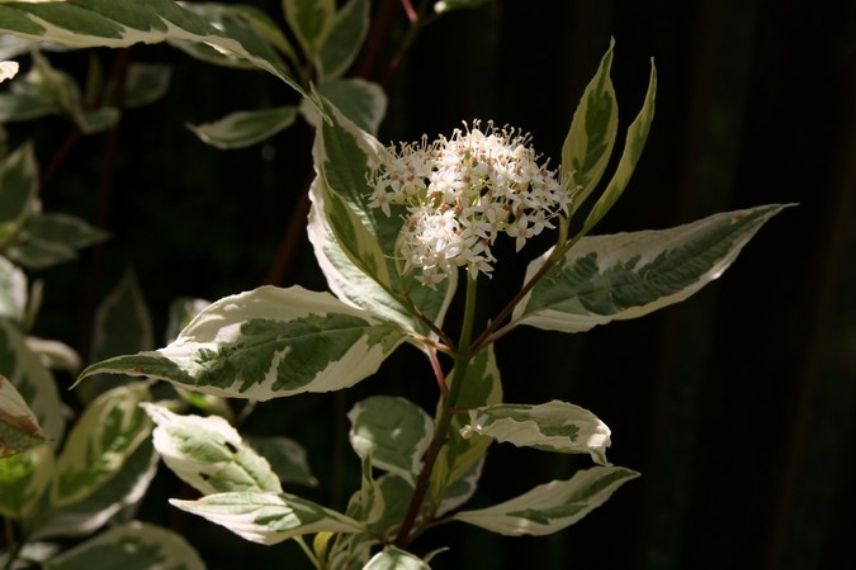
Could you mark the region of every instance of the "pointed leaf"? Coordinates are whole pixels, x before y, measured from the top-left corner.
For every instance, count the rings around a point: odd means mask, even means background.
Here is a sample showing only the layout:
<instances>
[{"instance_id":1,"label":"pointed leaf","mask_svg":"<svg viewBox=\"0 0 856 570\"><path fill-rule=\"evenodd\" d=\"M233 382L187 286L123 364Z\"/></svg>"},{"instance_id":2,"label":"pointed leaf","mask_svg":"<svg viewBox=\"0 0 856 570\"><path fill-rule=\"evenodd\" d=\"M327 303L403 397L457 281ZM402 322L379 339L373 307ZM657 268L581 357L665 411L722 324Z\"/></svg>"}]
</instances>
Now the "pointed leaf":
<instances>
[{"instance_id":1,"label":"pointed leaf","mask_svg":"<svg viewBox=\"0 0 856 570\"><path fill-rule=\"evenodd\" d=\"M141 63L133 63L128 68L123 97L123 107L130 109L134 109L149 105L161 99L166 93L169 87L172 71L169 66L164 65Z\"/></svg>"},{"instance_id":2,"label":"pointed leaf","mask_svg":"<svg viewBox=\"0 0 856 570\"><path fill-rule=\"evenodd\" d=\"M430 570L430 568L424 561L409 553L393 546L389 546L382 551L373 556L363 568L363 570Z\"/></svg>"},{"instance_id":3,"label":"pointed leaf","mask_svg":"<svg viewBox=\"0 0 856 570\"><path fill-rule=\"evenodd\" d=\"M281 483L265 458L253 450L227 421L219 417L182 416L171 412L166 408L152 404L142 404L145 410L156 425L153 434L154 446L168 467L181 479L204 494L234 491L282 492Z\"/></svg>"},{"instance_id":4,"label":"pointed leaf","mask_svg":"<svg viewBox=\"0 0 856 570\"><path fill-rule=\"evenodd\" d=\"M46 436L41 428L35 415L15 388L6 378L0 375L0 459L15 455L33 448L45 442Z\"/></svg>"},{"instance_id":5,"label":"pointed leaf","mask_svg":"<svg viewBox=\"0 0 856 570\"><path fill-rule=\"evenodd\" d=\"M62 438L65 427L65 421L62 409L62 404L52 375L42 364L39 357L28 348L25 339L17 329L4 320L0 318L0 373L12 383L34 413L53 446L58 445Z\"/></svg>"},{"instance_id":6,"label":"pointed leaf","mask_svg":"<svg viewBox=\"0 0 856 570\"><path fill-rule=\"evenodd\" d=\"M358 78L352 79L339 79L322 83L317 88L318 93L331 103L346 117L360 128L374 135L377 131L386 113L387 105L387 98L382 88L377 84ZM316 129L321 127L320 116L316 108L307 100L302 100L300 110L306 118Z\"/></svg>"},{"instance_id":7,"label":"pointed leaf","mask_svg":"<svg viewBox=\"0 0 856 570\"><path fill-rule=\"evenodd\" d=\"M80 356L72 349L64 343L57 341L43 339L36 337L28 336L26 339L26 344L29 349L40 358L41 363L44 367L52 370L64 371L75 373L79 372L82 366Z\"/></svg>"},{"instance_id":8,"label":"pointed leaf","mask_svg":"<svg viewBox=\"0 0 856 570\"><path fill-rule=\"evenodd\" d=\"M640 158L646 142L654 116L657 81L656 68L652 59L648 90L641 110L628 129L626 136L624 149L616 171L603 194L599 198L593 207L584 225L585 234L597 224L616 202L626 187Z\"/></svg>"},{"instance_id":9,"label":"pointed leaf","mask_svg":"<svg viewBox=\"0 0 856 570\"><path fill-rule=\"evenodd\" d=\"M501 534L513 536L528 535L542 536L554 533L577 522L594 509L604 503L618 487L639 475L636 471L618 467L594 467L577 473L568 481L555 481L539 486L520 496L500 504L483 509L459 512L451 518Z\"/></svg>"},{"instance_id":10,"label":"pointed leaf","mask_svg":"<svg viewBox=\"0 0 856 570\"><path fill-rule=\"evenodd\" d=\"M372 466L397 474L407 480L413 481L419 470L421 459L430 444L434 432L433 419L416 405L404 398L384 396L374 396L357 403L348 414L351 425L349 436L351 444L358 456L362 459L370 458Z\"/></svg>"},{"instance_id":11,"label":"pointed leaf","mask_svg":"<svg viewBox=\"0 0 856 570\"><path fill-rule=\"evenodd\" d=\"M82 219L65 214L56 213L32 215L27 221L22 231L25 240L37 240L44 243L57 244L74 249L81 249L108 239L109 234L92 226Z\"/></svg>"},{"instance_id":12,"label":"pointed leaf","mask_svg":"<svg viewBox=\"0 0 856 570\"><path fill-rule=\"evenodd\" d=\"M721 275L736 258L742 249L764 223L783 209L785 205L768 205L745 210L722 213L688 224L665 230L644 231L583 238L565 254L560 262L552 268L515 309L512 321L548 330L579 332L613 321L640 317L661 308L684 300ZM550 251L532 262L527 270L526 281L536 272L550 255Z\"/></svg>"},{"instance_id":13,"label":"pointed leaf","mask_svg":"<svg viewBox=\"0 0 856 570\"><path fill-rule=\"evenodd\" d=\"M45 570L74 570L84 568L92 570L107 568L122 568L138 570L205 570L205 565L197 553L183 537L167 529L153 525L135 521L112 529L48 561L45 565Z\"/></svg>"},{"instance_id":14,"label":"pointed leaf","mask_svg":"<svg viewBox=\"0 0 856 570\"><path fill-rule=\"evenodd\" d=\"M0 318L7 319L19 323L23 322L27 303L27 280L25 274L6 259L0 255Z\"/></svg>"},{"instance_id":15,"label":"pointed leaf","mask_svg":"<svg viewBox=\"0 0 856 570\"><path fill-rule=\"evenodd\" d=\"M312 475L305 450L300 444L286 437L246 437L247 441L257 452L268 460L272 469L284 484L297 484L312 487L318 487L318 480Z\"/></svg>"},{"instance_id":16,"label":"pointed leaf","mask_svg":"<svg viewBox=\"0 0 856 570\"><path fill-rule=\"evenodd\" d=\"M368 33L370 18L370 0L349 0L337 14L326 36L319 52L317 61L320 75L322 80L338 78L346 72L356 58Z\"/></svg>"},{"instance_id":17,"label":"pointed leaf","mask_svg":"<svg viewBox=\"0 0 856 570\"><path fill-rule=\"evenodd\" d=\"M50 483L53 474L54 454L50 444L43 444L28 451L0 460L0 515L14 519L20 519L29 518L36 514L41 503L41 499Z\"/></svg>"},{"instance_id":18,"label":"pointed leaf","mask_svg":"<svg viewBox=\"0 0 856 570\"><path fill-rule=\"evenodd\" d=\"M615 40L611 40L609 48L601 61L597 72L586 88L579 105L574 114L570 128L562 149L562 183L574 196L572 208L576 210L593 190L601 178L611 155L618 127L618 108L614 89L610 75Z\"/></svg>"},{"instance_id":19,"label":"pointed leaf","mask_svg":"<svg viewBox=\"0 0 856 570\"><path fill-rule=\"evenodd\" d=\"M257 111L241 111L230 114L215 122L197 125L187 125L191 130L205 143L220 149L234 149L243 148L256 144L273 136L293 124L297 116L297 108L292 106L284 106Z\"/></svg>"},{"instance_id":20,"label":"pointed leaf","mask_svg":"<svg viewBox=\"0 0 856 570\"><path fill-rule=\"evenodd\" d=\"M38 41L46 41L76 48L91 47L125 47L141 42L152 44L165 41L202 43L246 61L273 74L301 92L300 88L286 73L282 62L264 41L259 40L257 35L244 33L242 29L219 29L204 16L190 11L184 7L171 0L148 0L144 2L136 0L77 0L73 3L58 0L43 2L21 2L0 4L0 30Z\"/></svg>"},{"instance_id":21,"label":"pointed leaf","mask_svg":"<svg viewBox=\"0 0 856 570\"><path fill-rule=\"evenodd\" d=\"M610 429L591 412L573 404L554 400L542 405L504 404L483 407L469 410L469 423L461 431L465 438L475 434L486 435L498 441L511 443L519 447L530 447L562 453L589 453L597 464L607 465L606 449L610 444Z\"/></svg>"},{"instance_id":22,"label":"pointed leaf","mask_svg":"<svg viewBox=\"0 0 856 570\"><path fill-rule=\"evenodd\" d=\"M91 366L82 373L81 379L100 373L119 373L158 378L208 394L263 400L306 392L326 392L348 387L374 373L382 362L403 339L401 331L392 325L375 319L366 313L344 305L328 294L312 292L299 287L284 289L267 286L219 300L200 313L173 343L158 351L114 358Z\"/></svg>"},{"instance_id":23,"label":"pointed leaf","mask_svg":"<svg viewBox=\"0 0 856 570\"><path fill-rule=\"evenodd\" d=\"M80 537L90 534L124 511L134 507L141 501L157 471L158 457L150 441L144 441L137 448L122 464L115 476L99 487L91 494L81 500L47 512L44 520L40 520L34 538L45 539L59 537Z\"/></svg>"},{"instance_id":24,"label":"pointed leaf","mask_svg":"<svg viewBox=\"0 0 856 570\"><path fill-rule=\"evenodd\" d=\"M103 300L96 311L94 331L90 361L95 362L119 355L152 349L154 345L153 327L149 310L142 295L136 275L128 270L114 289ZM91 401L100 394L118 386L129 383L130 379L108 375L100 375L78 388L84 401Z\"/></svg>"},{"instance_id":25,"label":"pointed leaf","mask_svg":"<svg viewBox=\"0 0 856 570\"><path fill-rule=\"evenodd\" d=\"M51 243L34 240L26 240L14 244L8 247L5 252L8 257L20 265L31 270L43 270L59 264L71 261L77 258L75 250L60 243Z\"/></svg>"},{"instance_id":26,"label":"pointed leaf","mask_svg":"<svg viewBox=\"0 0 856 570\"><path fill-rule=\"evenodd\" d=\"M148 436L151 430L151 424L139 404L150 398L148 387L144 383L116 388L103 394L88 407L70 433L62 452L57 461L56 474L53 489L53 504L60 507L76 503L91 495L100 487L116 476L127 459Z\"/></svg>"},{"instance_id":27,"label":"pointed leaf","mask_svg":"<svg viewBox=\"0 0 856 570\"><path fill-rule=\"evenodd\" d=\"M372 136L357 127L333 108L329 103L325 103L330 119L317 130L313 154L318 175L310 193L313 203L308 231L316 256L333 292L346 303L362 308L382 318L396 322L407 329L427 336L428 328L415 316L411 304L417 308L425 318L441 324L455 291L456 280L450 279L433 289L423 286L413 272L403 277L398 272L396 242L403 224L402 212L395 209L389 217L379 209L371 208L367 177L382 148Z\"/></svg>"},{"instance_id":28,"label":"pointed leaf","mask_svg":"<svg viewBox=\"0 0 856 570\"><path fill-rule=\"evenodd\" d=\"M269 545L281 542L292 537L321 532L335 532L348 533L359 532L364 530L357 521L307 500L289 494L232 492L210 495L196 501L183 501L172 499L170 503L183 510L200 516L214 523L225 527L248 541Z\"/></svg>"},{"instance_id":29,"label":"pointed leaf","mask_svg":"<svg viewBox=\"0 0 856 570\"><path fill-rule=\"evenodd\" d=\"M313 55L318 51L334 20L336 9L335 0L282 0L284 14L291 30L297 38L302 48L306 54Z\"/></svg>"},{"instance_id":30,"label":"pointed leaf","mask_svg":"<svg viewBox=\"0 0 856 570\"><path fill-rule=\"evenodd\" d=\"M0 249L17 232L31 212L38 188L38 168L35 158L32 145L28 143L21 146L15 151L0 161Z\"/></svg>"}]
</instances>

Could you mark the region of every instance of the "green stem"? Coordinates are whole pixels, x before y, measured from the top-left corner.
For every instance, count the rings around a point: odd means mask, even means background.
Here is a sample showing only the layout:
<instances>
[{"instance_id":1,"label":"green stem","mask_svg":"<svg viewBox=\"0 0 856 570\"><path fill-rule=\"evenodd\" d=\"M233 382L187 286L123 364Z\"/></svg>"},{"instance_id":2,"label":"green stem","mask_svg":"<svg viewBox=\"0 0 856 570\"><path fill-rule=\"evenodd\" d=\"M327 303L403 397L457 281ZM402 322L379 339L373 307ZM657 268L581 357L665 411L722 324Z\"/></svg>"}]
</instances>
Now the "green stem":
<instances>
[{"instance_id":1,"label":"green stem","mask_svg":"<svg viewBox=\"0 0 856 570\"><path fill-rule=\"evenodd\" d=\"M447 441L450 426L456 412L455 406L463 385L468 365L473 355L470 350L477 295L477 280L468 276L467 280L466 299L461 334L455 359L454 369L448 393L441 398L440 415L437 421L434 436L426 453L421 470L418 476L411 500L394 544L402 549L410 542L413 527L420 512L429 486L433 469L440 452Z\"/></svg>"},{"instance_id":2,"label":"green stem","mask_svg":"<svg viewBox=\"0 0 856 570\"><path fill-rule=\"evenodd\" d=\"M298 537L294 537L295 542L297 543L309 559L313 565L317 570L321 570L322 567L320 562L313 552L306 543L301 536L296 536Z\"/></svg>"}]
</instances>

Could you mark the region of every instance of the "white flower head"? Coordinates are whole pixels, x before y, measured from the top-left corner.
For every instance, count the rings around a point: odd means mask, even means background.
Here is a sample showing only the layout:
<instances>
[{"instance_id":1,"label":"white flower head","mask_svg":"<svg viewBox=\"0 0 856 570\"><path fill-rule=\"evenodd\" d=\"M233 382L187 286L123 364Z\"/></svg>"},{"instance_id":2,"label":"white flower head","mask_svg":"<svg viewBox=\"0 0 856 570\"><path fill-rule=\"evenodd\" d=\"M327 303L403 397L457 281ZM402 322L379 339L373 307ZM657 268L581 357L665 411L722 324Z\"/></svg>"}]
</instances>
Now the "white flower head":
<instances>
[{"instance_id":1,"label":"white flower head","mask_svg":"<svg viewBox=\"0 0 856 570\"><path fill-rule=\"evenodd\" d=\"M421 270L420 281L432 287L444 280L451 271L465 266L473 278L480 273L490 276L495 260L490 248L501 233L515 238L518 252L525 244L526 240L553 226L551 220L568 209L568 196L556 179L556 172L539 162L539 157L531 147L530 136L510 127L497 128L489 121L485 126L476 121L462 129L456 129L449 138L442 136L429 144L425 136L417 143L405 143L389 147L370 177L372 191L369 204L390 216L392 204L404 206L407 213L398 245L407 267Z\"/></svg>"}]
</instances>

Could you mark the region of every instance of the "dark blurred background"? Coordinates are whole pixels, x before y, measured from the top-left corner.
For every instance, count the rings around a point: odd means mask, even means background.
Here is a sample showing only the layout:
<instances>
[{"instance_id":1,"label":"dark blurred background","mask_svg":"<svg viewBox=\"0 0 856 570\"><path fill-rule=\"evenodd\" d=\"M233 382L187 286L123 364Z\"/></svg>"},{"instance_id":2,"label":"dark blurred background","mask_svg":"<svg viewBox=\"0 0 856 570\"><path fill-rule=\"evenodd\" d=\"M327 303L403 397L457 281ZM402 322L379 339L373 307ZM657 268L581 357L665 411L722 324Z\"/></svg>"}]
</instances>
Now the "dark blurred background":
<instances>
[{"instance_id":1,"label":"dark blurred background","mask_svg":"<svg viewBox=\"0 0 856 570\"><path fill-rule=\"evenodd\" d=\"M669 227L721 211L774 202L799 202L765 226L725 276L686 302L638 320L615 323L578 336L521 328L497 346L507 402L540 403L557 397L594 410L614 431L610 460L644 473L580 523L547 538L503 538L460 524L444 526L413 545L420 554L445 544L453 548L436 559L434 568L807 569L854 567L856 453L856 231L851 223L856 210L856 2L709 0L691 2L498 0L473 11L450 14L424 30L389 90L390 108L379 137L384 141L447 133L463 120L492 119L531 131L538 151L557 158L576 103L613 35L617 41L613 73L623 127L642 105L650 57L655 56L660 78L656 116L647 147L626 194L599 227L600 233ZM91 307L90 290L103 297L129 265L136 270L159 331L164 328L169 301L180 294L212 299L274 280L323 290L324 282L305 237L295 241L294 262L270 272L309 175L311 130L301 123L263 145L225 153L201 144L183 125L212 120L230 111L295 101L295 94L266 74L209 67L165 46L131 48L131 61L169 61L176 69L168 96L156 105L128 114L120 127L113 197L99 207L99 181L104 162L104 137L89 137L76 147L43 196L45 208L103 220L115 238L98 254L86 252L79 262L46 271L46 305L36 333L78 344ZM427 364L414 349L403 349L385 364L378 376L343 394L301 396L262 404L244 425L247 433L288 435L304 443L321 487L303 494L327 504L341 504L357 486L357 461L346 445L344 412L357 400L374 393L402 394L433 410L436 392ZM142 517L179 528L203 554L212 568L304 567L292 543L270 548L251 545L210 524L178 515L164 500L182 489L170 473L160 474L142 509ZM567 478L589 460L494 445L474 506L498 502L555 478ZM515 291L526 263L547 245L529 244L518 258L508 258L482 298L481 319L495 312ZM37 124L37 152L44 165L69 129L57 118ZM87 54L74 51L51 59L68 69L85 68ZM387 46L400 43L407 21L397 8ZM369 73L379 78L391 52L385 49ZM252 2L280 18L279 0ZM9 129L19 139L32 133L33 124ZM115 53L103 49L98 54L108 65ZM102 255L103 270L93 272L96 255Z\"/></svg>"}]
</instances>

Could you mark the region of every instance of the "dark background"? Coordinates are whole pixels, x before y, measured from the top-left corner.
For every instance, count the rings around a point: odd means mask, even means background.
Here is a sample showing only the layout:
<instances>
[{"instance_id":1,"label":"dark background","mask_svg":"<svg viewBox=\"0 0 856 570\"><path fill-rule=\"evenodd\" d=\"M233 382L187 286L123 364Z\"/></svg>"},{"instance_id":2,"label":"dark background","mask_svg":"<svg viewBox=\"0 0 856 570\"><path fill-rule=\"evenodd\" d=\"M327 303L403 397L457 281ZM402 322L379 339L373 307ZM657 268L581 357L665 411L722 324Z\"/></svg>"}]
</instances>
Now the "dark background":
<instances>
[{"instance_id":1,"label":"dark background","mask_svg":"<svg viewBox=\"0 0 856 570\"><path fill-rule=\"evenodd\" d=\"M507 401L538 403L557 398L594 410L614 431L610 460L644 473L580 523L547 538L503 538L460 524L444 526L413 545L419 554L447 544L453 549L436 559L435 568L810 569L854 566L856 343L854 195L856 188L856 2L714 0L683 2L500 0L476 10L448 15L426 29L390 88L390 110L379 137L384 141L447 133L463 120L492 119L531 131L538 151L557 159L573 110L612 34L617 41L613 73L623 127L641 107L651 55L656 58L660 78L656 116L647 147L626 194L600 226L599 233L674 226L720 211L774 202L800 202L765 226L723 278L684 303L639 320L614 323L582 335L563 335L522 327L497 345ZM310 167L310 128L299 124L264 145L225 153L200 144L183 123L209 121L235 109L252 109L295 100L293 93L266 74L209 67L164 46L131 48L131 60L168 61L176 67L168 97L152 107L128 113L120 129L112 198L98 197L105 160L105 136L89 137L76 147L44 193L45 210L72 212L105 224L115 236L99 253L86 252L80 262L46 271L47 303L36 333L79 344L95 297L104 296L129 265L136 270L159 331L164 327L168 302L179 294L215 298L274 280L323 290L324 283L305 238L297 241L294 264L271 273L282 235L298 208ZM346 445L344 413L358 399L374 393L404 394L433 410L436 391L426 362L413 349L403 349L384 365L379 375L342 395L303 396L262 404L243 427L247 433L288 435L305 443L321 489L301 493L327 504L341 504L357 485L357 461ZM182 517L164 499L184 491L170 473L160 474L142 509L142 517L178 528L203 554L212 568L303 567L298 550L291 543L272 548L251 545L201 520ZM493 504L587 465L587 459L494 445L475 505ZM527 261L547 245L530 244L519 258L507 260L482 297L480 319L489 317L512 295ZM57 118L37 123L37 151L44 166L69 129ZM87 55L76 51L53 58L60 66L84 69ZM398 10L386 47L401 41L406 21ZM380 76L391 52L385 48L371 74ZM10 130L18 140L34 132L31 123ZM255 2L279 18L279 1ZM108 66L115 52L97 52Z\"/></svg>"}]
</instances>

